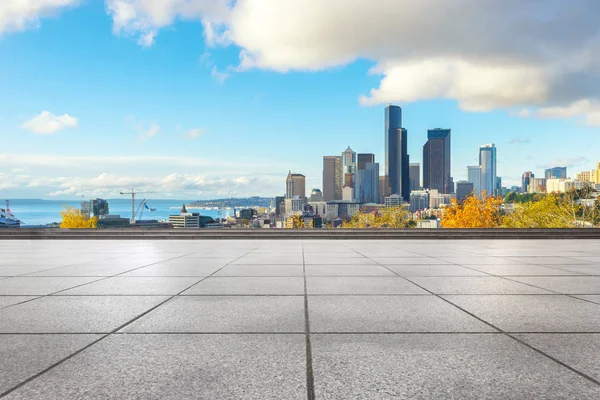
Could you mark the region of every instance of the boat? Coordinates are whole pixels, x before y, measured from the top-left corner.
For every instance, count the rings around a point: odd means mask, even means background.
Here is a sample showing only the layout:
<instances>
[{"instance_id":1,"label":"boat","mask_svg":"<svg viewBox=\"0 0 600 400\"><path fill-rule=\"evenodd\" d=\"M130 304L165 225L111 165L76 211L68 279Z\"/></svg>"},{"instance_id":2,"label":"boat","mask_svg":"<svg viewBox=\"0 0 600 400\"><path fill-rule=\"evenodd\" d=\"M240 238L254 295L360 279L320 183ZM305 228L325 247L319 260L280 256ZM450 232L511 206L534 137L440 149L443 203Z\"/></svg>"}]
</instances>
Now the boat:
<instances>
[{"instance_id":1,"label":"boat","mask_svg":"<svg viewBox=\"0 0 600 400\"><path fill-rule=\"evenodd\" d=\"M0 208L0 228L19 228L22 222L16 218L12 213L9 207L9 202L10 201L6 200L6 209Z\"/></svg>"}]
</instances>

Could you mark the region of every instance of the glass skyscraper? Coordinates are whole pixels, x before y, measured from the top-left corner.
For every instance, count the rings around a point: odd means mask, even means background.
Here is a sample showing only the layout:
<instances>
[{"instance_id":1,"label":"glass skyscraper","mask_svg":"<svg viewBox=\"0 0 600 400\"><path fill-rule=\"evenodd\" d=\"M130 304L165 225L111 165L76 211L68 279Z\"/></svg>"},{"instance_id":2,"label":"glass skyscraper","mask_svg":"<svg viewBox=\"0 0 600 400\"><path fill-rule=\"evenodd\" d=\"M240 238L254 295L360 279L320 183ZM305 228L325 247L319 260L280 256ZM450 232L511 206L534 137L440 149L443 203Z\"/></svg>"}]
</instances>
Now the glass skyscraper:
<instances>
[{"instance_id":1,"label":"glass skyscraper","mask_svg":"<svg viewBox=\"0 0 600 400\"><path fill-rule=\"evenodd\" d=\"M567 177L567 167L553 167L555 168L550 168L545 170L545 178L546 180L554 178L559 179L566 179Z\"/></svg>"},{"instance_id":2,"label":"glass skyscraper","mask_svg":"<svg viewBox=\"0 0 600 400\"><path fill-rule=\"evenodd\" d=\"M486 192L487 196L493 196L495 192L496 184L497 172L496 168L497 164L496 148L494 144L488 144L480 147L479 150L479 162L481 169L481 190Z\"/></svg>"},{"instance_id":3,"label":"glass skyscraper","mask_svg":"<svg viewBox=\"0 0 600 400\"><path fill-rule=\"evenodd\" d=\"M410 196L409 159L408 153L407 138L407 130L402 127L402 112L401 107L390 105L385 110L385 143L386 147L385 152L385 175L389 180L390 189L392 194L399 194L405 202L410 202Z\"/></svg>"},{"instance_id":4,"label":"glass skyscraper","mask_svg":"<svg viewBox=\"0 0 600 400\"><path fill-rule=\"evenodd\" d=\"M427 189L437 190L443 194L449 194L454 193L454 187L453 180L451 176L451 129L436 129L428 130L428 140L423 148L423 186Z\"/></svg>"}]
</instances>

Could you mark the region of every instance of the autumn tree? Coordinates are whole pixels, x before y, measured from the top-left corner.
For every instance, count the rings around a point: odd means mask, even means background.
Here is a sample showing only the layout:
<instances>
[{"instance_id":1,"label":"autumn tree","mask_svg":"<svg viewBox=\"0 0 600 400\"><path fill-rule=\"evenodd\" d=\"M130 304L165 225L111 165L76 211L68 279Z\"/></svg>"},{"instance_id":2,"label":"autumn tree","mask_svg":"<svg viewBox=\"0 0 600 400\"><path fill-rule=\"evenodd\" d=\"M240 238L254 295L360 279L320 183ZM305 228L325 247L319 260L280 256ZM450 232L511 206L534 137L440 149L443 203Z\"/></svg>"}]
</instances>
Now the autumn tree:
<instances>
[{"instance_id":1,"label":"autumn tree","mask_svg":"<svg viewBox=\"0 0 600 400\"><path fill-rule=\"evenodd\" d=\"M287 221L287 227L293 228L294 229L305 228L305 223L303 217L300 215L294 215L290 217L289 217Z\"/></svg>"},{"instance_id":2,"label":"autumn tree","mask_svg":"<svg viewBox=\"0 0 600 400\"><path fill-rule=\"evenodd\" d=\"M63 207L63 211L60 212L62 219L60 224L60 228L67 228L71 229L76 228L97 228L97 217L89 217L84 214L80 209L76 209L72 207Z\"/></svg>"},{"instance_id":3,"label":"autumn tree","mask_svg":"<svg viewBox=\"0 0 600 400\"><path fill-rule=\"evenodd\" d=\"M456 199L452 199L451 205L444 210L440 223L442 228L493 228L500 227L502 223L501 207L502 201L502 197L488 197L484 191L480 196L476 195L472 195L466 198L462 203L458 203Z\"/></svg>"},{"instance_id":4,"label":"autumn tree","mask_svg":"<svg viewBox=\"0 0 600 400\"><path fill-rule=\"evenodd\" d=\"M341 226L344 228L404 228L409 225L408 212L406 208L401 206L383 208L370 212L360 212L355 215Z\"/></svg>"}]
</instances>

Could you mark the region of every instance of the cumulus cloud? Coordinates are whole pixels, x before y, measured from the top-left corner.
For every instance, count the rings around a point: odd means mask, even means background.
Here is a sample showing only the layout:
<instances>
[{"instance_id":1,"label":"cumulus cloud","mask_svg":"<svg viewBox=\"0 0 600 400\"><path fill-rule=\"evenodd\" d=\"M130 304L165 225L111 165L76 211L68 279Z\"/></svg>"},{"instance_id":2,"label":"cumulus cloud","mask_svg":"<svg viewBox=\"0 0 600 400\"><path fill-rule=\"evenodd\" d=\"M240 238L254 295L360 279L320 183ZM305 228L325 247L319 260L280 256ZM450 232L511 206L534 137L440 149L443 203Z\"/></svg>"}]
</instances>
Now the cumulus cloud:
<instances>
[{"instance_id":1,"label":"cumulus cloud","mask_svg":"<svg viewBox=\"0 0 600 400\"><path fill-rule=\"evenodd\" d=\"M154 122L152 122L148 128L144 130L140 133L140 139L142 140L146 140L158 134L160 130L160 126Z\"/></svg>"},{"instance_id":2,"label":"cumulus cloud","mask_svg":"<svg viewBox=\"0 0 600 400\"><path fill-rule=\"evenodd\" d=\"M229 74L225 72L219 72L216 67L217 66L213 66L213 67L211 70L211 75L217 82L222 83L229 77Z\"/></svg>"},{"instance_id":3,"label":"cumulus cloud","mask_svg":"<svg viewBox=\"0 0 600 400\"><path fill-rule=\"evenodd\" d=\"M514 138L509 141L509 144L527 144L531 143L530 139L526 138Z\"/></svg>"},{"instance_id":4,"label":"cumulus cloud","mask_svg":"<svg viewBox=\"0 0 600 400\"><path fill-rule=\"evenodd\" d=\"M40 18L54 15L64 9L79 4L81 0L3 0L0 9L0 36L4 33L19 31L34 27L38 27Z\"/></svg>"},{"instance_id":5,"label":"cumulus cloud","mask_svg":"<svg viewBox=\"0 0 600 400\"><path fill-rule=\"evenodd\" d=\"M57 116L48 111L42 111L41 113L21 125L20 128L25 129L38 134L51 134L64 129L77 127L78 123L78 119L67 114Z\"/></svg>"},{"instance_id":6,"label":"cumulus cloud","mask_svg":"<svg viewBox=\"0 0 600 400\"><path fill-rule=\"evenodd\" d=\"M203 130L199 128L195 128L197 129L192 129L184 133L184 136L189 139L191 140L195 139L199 137L203 134Z\"/></svg>"}]
</instances>

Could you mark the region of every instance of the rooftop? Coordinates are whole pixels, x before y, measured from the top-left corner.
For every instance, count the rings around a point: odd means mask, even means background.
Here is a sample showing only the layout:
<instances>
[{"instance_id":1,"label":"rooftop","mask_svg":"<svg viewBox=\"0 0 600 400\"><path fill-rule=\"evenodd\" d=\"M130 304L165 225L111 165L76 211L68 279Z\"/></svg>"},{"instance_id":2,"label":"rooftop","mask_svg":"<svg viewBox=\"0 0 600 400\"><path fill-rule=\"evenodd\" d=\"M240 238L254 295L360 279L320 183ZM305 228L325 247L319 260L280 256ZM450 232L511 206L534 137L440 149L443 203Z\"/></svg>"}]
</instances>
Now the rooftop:
<instances>
[{"instance_id":1,"label":"rooftop","mask_svg":"<svg viewBox=\"0 0 600 400\"><path fill-rule=\"evenodd\" d=\"M599 399L600 395L600 244L598 240L386 240L247 240L62 240L48 241L0 240L0 397L7 399L400 399Z\"/></svg>"}]
</instances>

